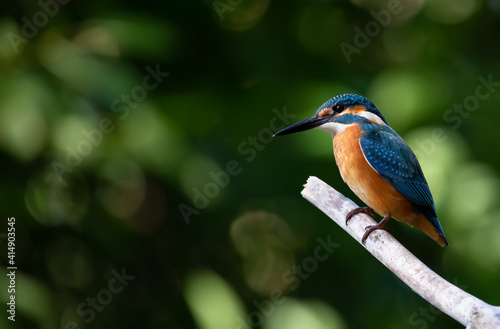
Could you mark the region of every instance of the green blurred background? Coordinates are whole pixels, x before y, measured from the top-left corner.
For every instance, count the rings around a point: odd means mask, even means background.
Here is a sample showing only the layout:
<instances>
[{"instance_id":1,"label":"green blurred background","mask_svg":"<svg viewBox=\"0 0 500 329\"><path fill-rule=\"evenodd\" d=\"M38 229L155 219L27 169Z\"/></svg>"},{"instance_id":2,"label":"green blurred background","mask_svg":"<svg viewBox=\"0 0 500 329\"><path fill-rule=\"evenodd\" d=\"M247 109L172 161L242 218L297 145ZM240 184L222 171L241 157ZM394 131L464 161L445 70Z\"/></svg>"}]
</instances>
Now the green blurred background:
<instances>
[{"instance_id":1,"label":"green blurred background","mask_svg":"<svg viewBox=\"0 0 500 329\"><path fill-rule=\"evenodd\" d=\"M500 304L500 229L498 131L500 96L500 0L328 1L213 0L198 1L59 1L21 1L4 3L0 18L0 140L2 225L0 229L0 302L7 303L7 218L16 217L16 322L10 322L3 307L0 328L187 328L214 329L262 327L266 329L381 328L461 328L458 323L430 307L335 224L299 195L308 176L316 175L352 199L360 202L341 180L332 155L331 137L319 130L271 140L270 135L275 129L311 116L324 101L340 93L357 92L372 100L418 155L436 201L438 215L451 246L443 249L422 233L394 221L389 226L394 236L439 274L490 304ZM352 51L346 58L342 49Z\"/></svg>"}]
</instances>

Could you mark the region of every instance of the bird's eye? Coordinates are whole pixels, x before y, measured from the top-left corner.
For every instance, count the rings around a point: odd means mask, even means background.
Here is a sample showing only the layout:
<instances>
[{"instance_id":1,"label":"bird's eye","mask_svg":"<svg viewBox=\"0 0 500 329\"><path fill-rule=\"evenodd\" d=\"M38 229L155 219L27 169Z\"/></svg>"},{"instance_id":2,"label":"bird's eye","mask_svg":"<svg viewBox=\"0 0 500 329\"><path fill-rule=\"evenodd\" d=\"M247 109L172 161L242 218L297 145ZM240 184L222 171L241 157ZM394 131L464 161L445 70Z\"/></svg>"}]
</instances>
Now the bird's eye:
<instances>
[{"instance_id":1,"label":"bird's eye","mask_svg":"<svg viewBox=\"0 0 500 329\"><path fill-rule=\"evenodd\" d=\"M341 104L339 104L335 105L332 109L337 113L340 113L344 111L345 107L345 106Z\"/></svg>"}]
</instances>

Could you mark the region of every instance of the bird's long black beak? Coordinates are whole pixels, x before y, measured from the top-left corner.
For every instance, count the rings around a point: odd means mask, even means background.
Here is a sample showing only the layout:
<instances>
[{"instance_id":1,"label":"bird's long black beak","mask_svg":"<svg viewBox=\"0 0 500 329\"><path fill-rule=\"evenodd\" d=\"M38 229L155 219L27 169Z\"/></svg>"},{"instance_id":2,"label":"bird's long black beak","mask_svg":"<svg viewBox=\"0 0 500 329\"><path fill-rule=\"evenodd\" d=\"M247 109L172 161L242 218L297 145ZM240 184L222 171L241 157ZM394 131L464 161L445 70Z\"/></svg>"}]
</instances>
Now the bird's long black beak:
<instances>
[{"instance_id":1,"label":"bird's long black beak","mask_svg":"<svg viewBox=\"0 0 500 329\"><path fill-rule=\"evenodd\" d=\"M300 132L315 128L329 121L330 118L326 116L318 116L314 115L316 116L311 117L300 122L294 124L274 134L273 137L286 135Z\"/></svg>"}]
</instances>

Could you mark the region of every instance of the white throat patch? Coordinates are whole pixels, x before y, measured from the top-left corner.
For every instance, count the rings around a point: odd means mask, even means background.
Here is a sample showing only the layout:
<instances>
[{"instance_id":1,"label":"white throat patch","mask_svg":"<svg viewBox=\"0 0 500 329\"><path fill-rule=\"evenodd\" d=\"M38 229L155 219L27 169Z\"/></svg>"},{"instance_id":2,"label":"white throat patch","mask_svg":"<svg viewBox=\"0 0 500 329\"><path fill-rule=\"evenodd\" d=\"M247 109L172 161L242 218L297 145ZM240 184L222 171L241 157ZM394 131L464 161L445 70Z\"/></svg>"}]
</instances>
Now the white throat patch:
<instances>
[{"instance_id":1,"label":"white throat patch","mask_svg":"<svg viewBox=\"0 0 500 329\"><path fill-rule=\"evenodd\" d=\"M384 121L378 116L376 114L366 111L362 111L364 112L357 113L356 115L363 117L375 123L382 125L386 125Z\"/></svg>"},{"instance_id":2,"label":"white throat patch","mask_svg":"<svg viewBox=\"0 0 500 329\"><path fill-rule=\"evenodd\" d=\"M339 133L340 133L346 130L350 124L345 124L334 122L328 122L321 125L316 128L318 129L324 130L328 132L332 135L332 137Z\"/></svg>"}]
</instances>

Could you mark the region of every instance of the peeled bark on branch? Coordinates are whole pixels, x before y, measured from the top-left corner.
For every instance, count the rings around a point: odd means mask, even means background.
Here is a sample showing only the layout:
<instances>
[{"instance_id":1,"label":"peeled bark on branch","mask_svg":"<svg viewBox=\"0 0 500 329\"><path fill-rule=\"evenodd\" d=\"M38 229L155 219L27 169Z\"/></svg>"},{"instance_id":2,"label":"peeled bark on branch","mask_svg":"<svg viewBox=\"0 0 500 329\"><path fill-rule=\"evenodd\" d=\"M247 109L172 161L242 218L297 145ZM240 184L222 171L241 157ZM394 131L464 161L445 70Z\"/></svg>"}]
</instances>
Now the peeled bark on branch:
<instances>
[{"instance_id":1,"label":"peeled bark on branch","mask_svg":"<svg viewBox=\"0 0 500 329\"><path fill-rule=\"evenodd\" d=\"M378 230L371 233L364 246L367 250L415 292L430 303L469 329L500 329L500 307L490 305L455 286L438 275L424 264L387 232L383 230ZM357 215L350 220L346 227L346 213L359 206L316 177L309 178L301 194L306 199L322 211L361 244L361 240L367 226L377 224L369 215L362 214Z\"/></svg>"}]
</instances>

